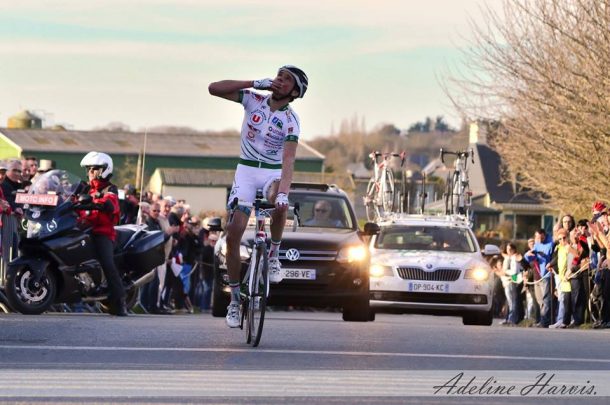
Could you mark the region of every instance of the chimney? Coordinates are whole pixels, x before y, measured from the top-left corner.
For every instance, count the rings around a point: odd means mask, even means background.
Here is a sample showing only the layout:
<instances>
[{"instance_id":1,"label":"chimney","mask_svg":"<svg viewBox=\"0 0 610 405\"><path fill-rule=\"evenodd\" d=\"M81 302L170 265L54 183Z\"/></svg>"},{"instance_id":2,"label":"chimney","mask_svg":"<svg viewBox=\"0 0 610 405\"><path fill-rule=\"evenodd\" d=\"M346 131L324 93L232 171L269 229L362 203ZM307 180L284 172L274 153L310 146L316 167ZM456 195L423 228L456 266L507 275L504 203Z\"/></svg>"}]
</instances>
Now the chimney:
<instances>
[{"instance_id":1,"label":"chimney","mask_svg":"<svg viewBox=\"0 0 610 405\"><path fill-rule=\"evenodd\" d=\"M485 125L479 125L478 121L474 121L470 123L469 134L469 144L474 144L487 145L487 130Z\"/></svg>"}]
</instances>

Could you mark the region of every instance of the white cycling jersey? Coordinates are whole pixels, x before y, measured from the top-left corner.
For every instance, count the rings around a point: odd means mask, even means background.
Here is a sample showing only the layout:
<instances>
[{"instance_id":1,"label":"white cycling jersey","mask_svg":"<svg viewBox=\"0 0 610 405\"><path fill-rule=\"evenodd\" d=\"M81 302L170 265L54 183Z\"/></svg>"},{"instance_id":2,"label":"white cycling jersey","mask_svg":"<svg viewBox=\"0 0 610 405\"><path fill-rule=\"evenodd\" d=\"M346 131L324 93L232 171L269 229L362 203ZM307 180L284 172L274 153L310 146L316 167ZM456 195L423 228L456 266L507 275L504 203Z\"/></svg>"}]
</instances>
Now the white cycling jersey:
<instances>
[{"instance_id":1,"label":"white cycling jersey","mask_svg":"<svg viewBox=\"0 0 610 405\"><path fill-rule=\"evenodd\" d=\"M281 165L284 145L286 141L298 142L298 138L300 134L300 121L298 116L289 105L281 109L271 112L268 101L272 95L265 96L249 90L240 90L239 95L239 102L244 106L245 112L241 134L241 148L240 159L274 165Z\"/></svg>"}]
</instances>

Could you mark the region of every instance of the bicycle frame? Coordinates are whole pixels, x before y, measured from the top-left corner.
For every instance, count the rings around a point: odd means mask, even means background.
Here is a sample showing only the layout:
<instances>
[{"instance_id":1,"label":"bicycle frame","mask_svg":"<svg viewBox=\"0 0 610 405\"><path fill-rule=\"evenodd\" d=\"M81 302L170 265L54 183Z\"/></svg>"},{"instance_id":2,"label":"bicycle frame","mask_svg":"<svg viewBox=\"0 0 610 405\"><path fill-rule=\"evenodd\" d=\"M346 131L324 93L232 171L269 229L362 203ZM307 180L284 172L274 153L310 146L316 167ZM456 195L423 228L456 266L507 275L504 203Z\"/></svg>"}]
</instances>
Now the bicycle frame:
<instances>
[{"instance_id":1,"label":"bicycle frame","mask_svg":"<svg viewBox=\"0 0 610 405\"><path fill-rule=\"evenodd\" d=\"M394 210L395 196L395 190L394 177L389 164L392 157L401 157L401 168L404 164L405 158L405 152L397 153L382 153L378 151L374 151L368 156L373 162L373 175L369 181L369 186L367 186L367 194L364 199L365 207L371 205L374 210L374 219L367 212L368 220L376 220L382 217L386 213ZM381 161L378 160L381 156Z\"/></svg>"},{"instance_id":2,"label":"bicycle frame","mask_svg":"<svg viewBox=\"0 0 610 405\"><path fill-rule=\"evenodd\" d=\"M446 214L458 214L470 217L471 193L469 190L469 181L467 164L469 157L474 164L474 153L473 149L462 151L446 151L441 148L440 153L442 162L444 163L444 156L448 154L456 156L454 164L454 171L451 180L451 184L447 184L447 193L452 193L447 198ZM452 200L449 207L449 200Z\"/></svg>"}]
</instances>

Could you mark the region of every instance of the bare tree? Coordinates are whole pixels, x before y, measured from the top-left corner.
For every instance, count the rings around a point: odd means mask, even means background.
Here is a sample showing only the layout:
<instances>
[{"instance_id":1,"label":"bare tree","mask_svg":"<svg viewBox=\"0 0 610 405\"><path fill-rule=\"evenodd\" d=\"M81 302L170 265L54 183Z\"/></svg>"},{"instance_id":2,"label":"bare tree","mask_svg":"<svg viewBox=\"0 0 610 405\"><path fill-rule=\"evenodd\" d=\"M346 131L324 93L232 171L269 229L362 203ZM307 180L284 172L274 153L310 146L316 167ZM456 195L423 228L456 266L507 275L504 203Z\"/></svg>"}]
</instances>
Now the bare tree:
<instances>
[{"instance_id":1,"label":"bare tree","mask_svg":"<svg viewBox=\"0 0 610 405\"><path fill-rule=\"evenodd\" d=\"M542 191L563 210L585 215L594 199L610 199L610 178L607 173L610 147L610 0L505 0L501 13L484 7L486 25L472 26L474 37L472 46L465 52L468 74L454 74L445 84L446 91L465 116L498 120L501 124L491 140L492 145L498 150L510 170L524 186Z\"/></svg>"}]
</instances>

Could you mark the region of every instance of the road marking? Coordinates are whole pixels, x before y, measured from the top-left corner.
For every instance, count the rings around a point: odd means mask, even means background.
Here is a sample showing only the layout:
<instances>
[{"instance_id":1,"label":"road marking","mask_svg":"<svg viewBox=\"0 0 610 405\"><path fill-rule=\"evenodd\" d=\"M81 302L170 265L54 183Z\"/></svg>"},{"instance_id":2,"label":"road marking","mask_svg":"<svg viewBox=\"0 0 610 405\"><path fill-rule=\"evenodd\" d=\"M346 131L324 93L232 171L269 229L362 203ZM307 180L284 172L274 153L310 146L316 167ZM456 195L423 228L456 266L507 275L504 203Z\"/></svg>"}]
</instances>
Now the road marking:
<instances>
[{"instance_id":1,"label":"road marking","mask_svg":"<svg viewBox=\"0 0 610 405\"><path fill-rule=\"evenodd\" d=\"M610 364L610 359L590 358L523 356L490 355L468 354L416 353L386 352L335 351L315 350L306 350L235 348L213 348L147 347L101 346L68 346L46 345L0 345L0 350L10 350L14 349L33 350L66 351L106 351L129 352L174 352L197 353L235 353L258 354L321 355L374 357L439 358L493 360L532 360L537 361L593 363Z\"/></svg>"}]
</instances>

